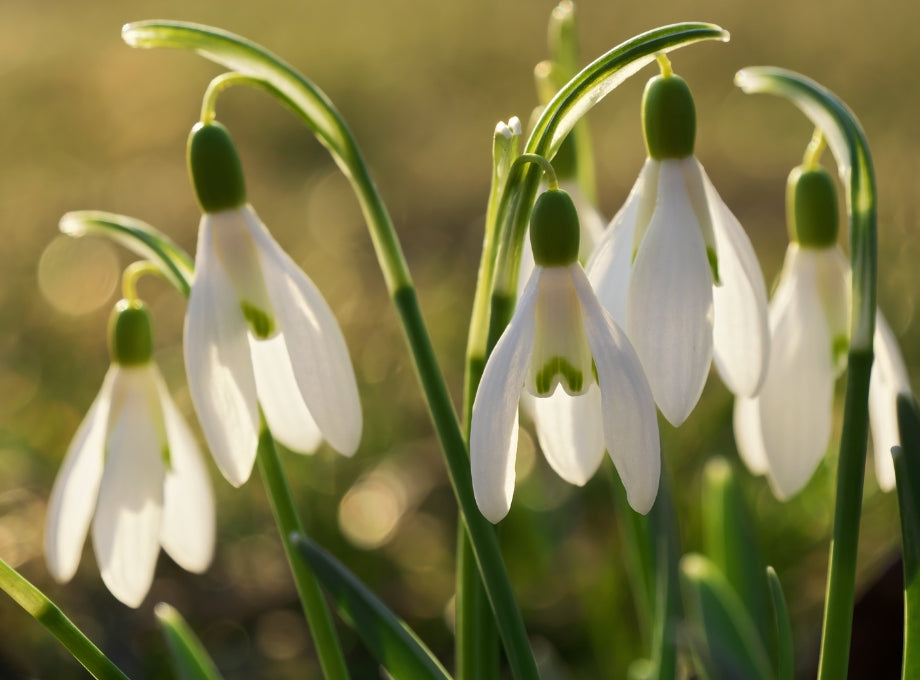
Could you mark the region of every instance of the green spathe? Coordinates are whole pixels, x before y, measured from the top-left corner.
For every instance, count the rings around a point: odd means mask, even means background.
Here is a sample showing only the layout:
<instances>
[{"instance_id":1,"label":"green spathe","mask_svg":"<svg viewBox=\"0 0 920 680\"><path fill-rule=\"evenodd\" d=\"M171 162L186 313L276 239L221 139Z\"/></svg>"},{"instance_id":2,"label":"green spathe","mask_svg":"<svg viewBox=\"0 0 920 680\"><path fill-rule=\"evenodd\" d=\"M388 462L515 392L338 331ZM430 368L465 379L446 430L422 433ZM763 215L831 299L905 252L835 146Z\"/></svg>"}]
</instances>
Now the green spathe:
<instances>
[{"instance_id":1,"label":"green spathe","mask_svg":"<svg viewBox=\"0 0 920 680\"><path fill-rule=\"evenodd\" d=\"M683 79L675 75L658 75L649 80L644 91L642 106L642 125L648 156L656 160L685 158L693 155L694 151L696 126L695 106L689 87Z\"/></svg>"},{"instance_id":2,"label":"green spathe","mask_svg":"<svg viewBox=\"0 0 920 680\"><path fill-rule=\"evenodd\" d=\"M239 157L230 135L224 126L215 122L206 124L199 121L192 129L188 143L188 168L198 201L203 212L212 213L237 208L246 203L245 183Z\"/></svg>"},{"instance_id":3,"label":"green spathe","mask_svg":"<svg viewBox=\"0 0 920 680\"><path fill-rule=\"evenodd\" d=\"M828 172L821 167L807 168L800 166L791 171L787 184L787 222L790 240L797 242L803 247L818 248L826 248L837 243L839 220L837 197L833 179Z\"/></svg>"},{"instance_id":4,"label":"green spathe","mask_svg":"<svg viewBox=\"0 0 920 680\"><path fill-rule=\"evenodd\" d=\"M135 366L147 364L151 361L153 352L152 327L150 315L146 305L139 301L130 301L123 299L116 304L109 321L109 348L112 361L123 366Z\"/></svg>"},{"instance_id":5,"label":"green spathe","mask_svg":"<svg viewBox=\"0 0 920 680\"><path fill-rule=\"evenodd\" d=\"M552 189L546 191L537 199L532 213L530 231L531 244L535 263L542 267L565 266L577 261L580 235L577 212L570 196L564 190Z\"/></svg>"}]
</instances>

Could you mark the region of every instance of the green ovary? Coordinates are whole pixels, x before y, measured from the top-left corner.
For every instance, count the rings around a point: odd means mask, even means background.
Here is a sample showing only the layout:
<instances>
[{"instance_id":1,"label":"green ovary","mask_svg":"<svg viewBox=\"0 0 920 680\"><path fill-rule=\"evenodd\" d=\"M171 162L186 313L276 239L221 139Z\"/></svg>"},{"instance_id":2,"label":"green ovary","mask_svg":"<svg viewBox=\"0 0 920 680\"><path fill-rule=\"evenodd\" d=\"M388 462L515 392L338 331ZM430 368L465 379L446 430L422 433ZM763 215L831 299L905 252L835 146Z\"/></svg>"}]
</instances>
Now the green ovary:
<instances>
[{"instance_id":1,"label":"green ovary","mask_svg":"<svg viewBox=\"0 0 920 680\"><path fill-rule=\"evenodd\" d=\"M273 318L267 313L255 306L247 302L241 302L241 306L242 312L254 336L258 339L263 340L267 339L273 335L275 330L275 326Z\"/></svg>"}]
</instances>

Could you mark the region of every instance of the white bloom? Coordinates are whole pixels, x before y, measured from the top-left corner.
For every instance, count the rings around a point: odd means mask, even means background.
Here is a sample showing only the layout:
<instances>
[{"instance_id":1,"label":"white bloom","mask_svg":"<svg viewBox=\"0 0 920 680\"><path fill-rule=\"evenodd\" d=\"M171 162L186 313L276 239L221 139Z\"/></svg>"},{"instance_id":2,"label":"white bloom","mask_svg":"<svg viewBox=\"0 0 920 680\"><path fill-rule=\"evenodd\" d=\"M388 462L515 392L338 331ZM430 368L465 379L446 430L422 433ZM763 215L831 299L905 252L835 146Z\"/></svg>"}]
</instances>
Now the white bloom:
<instances>
[{"instance_id":1,"label":"white bloom","mask_svg":"<svg viewBox=\"0 0 920 680\"><path fill-rule=\"evenodd\" d=\"M641 360L656 401L664 416L676 427L686 419L702 393L712 359L732 393L752 396L759 389L766 369L769 341L763 276L747 235L715 190L695 156L647 160L624 206L613 220L585 269L604 306L617 323L623 324Z\"/></svg>"},{"instance_id":2,"label":"white bloom","mask_svg":"<svg viewBox=\"0 0 920 680\"><path fill-rule=\"evenodd\" d=\"M558 436L558 446L544 446L549 463L565 480L581 485L596 471L606 447L624 483L631 506L641 513L648 512L656 498L660 471L660 453L654 401L636 355L626 337L601 307L579 263L573 262L565 266L535 266L512 319L489 358L473 406L470 448L474 493L481 512L492 522L499 522L509 510L515 482L514 468L518 430L518 404L524 388L536 398L538 413L545 409L552 414L561 395L572 396L579 409L558 412L556 426L548 428L546 437Z\"/></svg>"},{"instance_id":3,"label":"white bloom","mask_svg":"<svg viewBox=\"0 0 920 680\"><path fill-rule=\"evenodd\" d=\"M149 362L137 365L111 365L97 397L71 443L53 488L49 504L45 543L46 562L53 577L60 582L70 581L76 571L91 519L93 547L102 578L112 594L128 606L138 607L151 586L160 546L184 569L202 573L212 561L215 536L214 503L209 479L196 441L174 404L154 363Z\"/></svg>"},{"instance_id":4,"label":"white bloom","mask_svg":"<svg viewBox=\"0 0 920 680\"><path fill-rule=\"evenodd\" d=\"M346 455L354 454L360 441L362 418L355 376L342 333L328 305L310 279L277 244L248 203L218 212L205 212L200 225L194 278L185 325L185 364L192 398L208 444L221 471L231 484L238 486L248 479L255 459L259 428L259 405L275 438L294 451L312 452L324 438L334 449Z\"/></svg>"}]
</instances>

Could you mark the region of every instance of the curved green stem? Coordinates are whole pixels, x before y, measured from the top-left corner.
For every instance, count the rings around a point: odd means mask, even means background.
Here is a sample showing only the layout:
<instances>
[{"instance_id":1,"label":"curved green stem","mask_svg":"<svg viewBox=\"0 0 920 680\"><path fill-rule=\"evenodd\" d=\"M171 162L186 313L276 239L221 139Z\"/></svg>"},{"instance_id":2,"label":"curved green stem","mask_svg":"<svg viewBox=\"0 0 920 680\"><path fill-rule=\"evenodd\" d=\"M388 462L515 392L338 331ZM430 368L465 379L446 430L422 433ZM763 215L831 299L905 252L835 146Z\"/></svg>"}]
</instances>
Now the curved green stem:
<instances>
[{"instance_id":1,"label":"curved green stem","mask_svg":"<svg viewBox=\"0 0 920 680\"><path fill-rule=\"evenodd\" d=\"M127 676L104 655L73 623L58 607L30 582L0 558L0 587L5 592L30 615L52 633L85 668L98 680L127 680Z\"/></svg>"},{"instance_id":2,"label":"curved green stem","mask_svg":"<svg viewBox=\"0 0 920 680\"><path fill-rule=\"evenodd\" d=\"M864 133L856 117L842 101L824 87L797 73L772 67L753 67L738 71L735 83L747 93L763 92L785 97L798 107L822 132L834 155L841 179L847 188L846 201L849 220L852 279L850 346L843 426L838 464L836 505L830 555L819 673L820 680L846 680L855 593L855 580L868 428L868 395L873 356L873 341L876 311L877 260L876 189L870 152Z\"/></svg>"}]
</instances>

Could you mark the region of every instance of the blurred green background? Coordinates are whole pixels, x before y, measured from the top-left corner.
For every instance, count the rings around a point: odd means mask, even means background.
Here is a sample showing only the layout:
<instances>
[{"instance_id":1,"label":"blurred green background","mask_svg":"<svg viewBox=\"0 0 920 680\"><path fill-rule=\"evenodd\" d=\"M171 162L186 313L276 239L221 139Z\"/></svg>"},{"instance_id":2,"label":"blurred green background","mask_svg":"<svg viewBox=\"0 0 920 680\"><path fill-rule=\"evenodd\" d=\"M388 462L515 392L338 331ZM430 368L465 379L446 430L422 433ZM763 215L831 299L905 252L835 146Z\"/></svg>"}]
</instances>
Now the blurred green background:
<instances>
[{"instance_id":1,"label":"blurred green background","mask_svg":"<svg viewBox=\"0 0 920 680\"><path fill-rule=\"evenodd\" d=\"M184 613L228 678L318 678L313 652L257 474L240 490L232 490L210 465L218 502L219 538L216 562L204 576L186 575L163 554L151 593L137 612L121 605L103 588L89 547L74 582L60 587L47 576L41 546L46 498L67 445L100 385L108 363L104 328L128 254L104 242L58 237L57 220L69 209L99 209L130 214L159 227L192 252L199 215L186 175L183 150L206 84L220 70L191 54L129 50L118 37L123 22L154 17L215 24L258 41L303 71L328 94L351 124L399 231L440 360L458 404L465 342L490 173L490 140L495 123L516 114L526 121L535 102L532 68L545 57L550 0L337 2L85 2L0 0L0 388L0 554L50 595L131 677L171 678L151 611L156 601L168 601ZM295 118L259 92L239 88L221 96L217 116L233 132L243 158L251 201L279 240L324 291L347 336L365 407L364 443L352 461L324 449L312 457L283 454L309 532L364 578L451 665L450 617L456 513L435 439L355 201L327 155ZM731 85L734 72L745 65L772 64L804 72L834 90L858 113L872 147L879 189L879 300L902 344L909 367L918 367L917 187L920 153L915 33L920 7L916 2L747 3L713 0L649 3L582 1L577 11L585 63L635 33L678 20L707 20L731 30L731 43L693 46L671 56L696 95L699 122L697 154L727 203L750 232L769 284L778 271L786 241L783 202L786 174L799 160L813 130L796 110L777 98L745 96ZM625 574L611 489L618 484L610 464L580 492L554 477L522 428L520 480L511 514L501 530L510 570L535 647L558 678L623 677L628 662L643 653ZM763 480L740 473L756 515L765 557L778 571L795 617L798 663L804 675L815 664L833 497L833 454L803 494L785 505L774 501ZM663 424L664 451L678 499L684 548L699 548L699 481L702 460L716 453L738 462L731 432L731 397L713 377L697 410L679 431ZM623 201L644 159L638 101L652 66L617 90L589 114L596 155L600 208L609 218ZM59 644L11 602L0 597L0 678L86 678ZM185 302L161 281L140 284L156 321L157 358L179 405L192 420L180 345ZM859 581L867 589L887 569L897 581L897 510L894 496L879 494L869 471ZM900 627L896 598L869 626L889 646L856 635L855 654L868 645L880 661L897 663ZM356 679L380 675L352 634L342 631Z\"/></svg>"}]
</instances>

